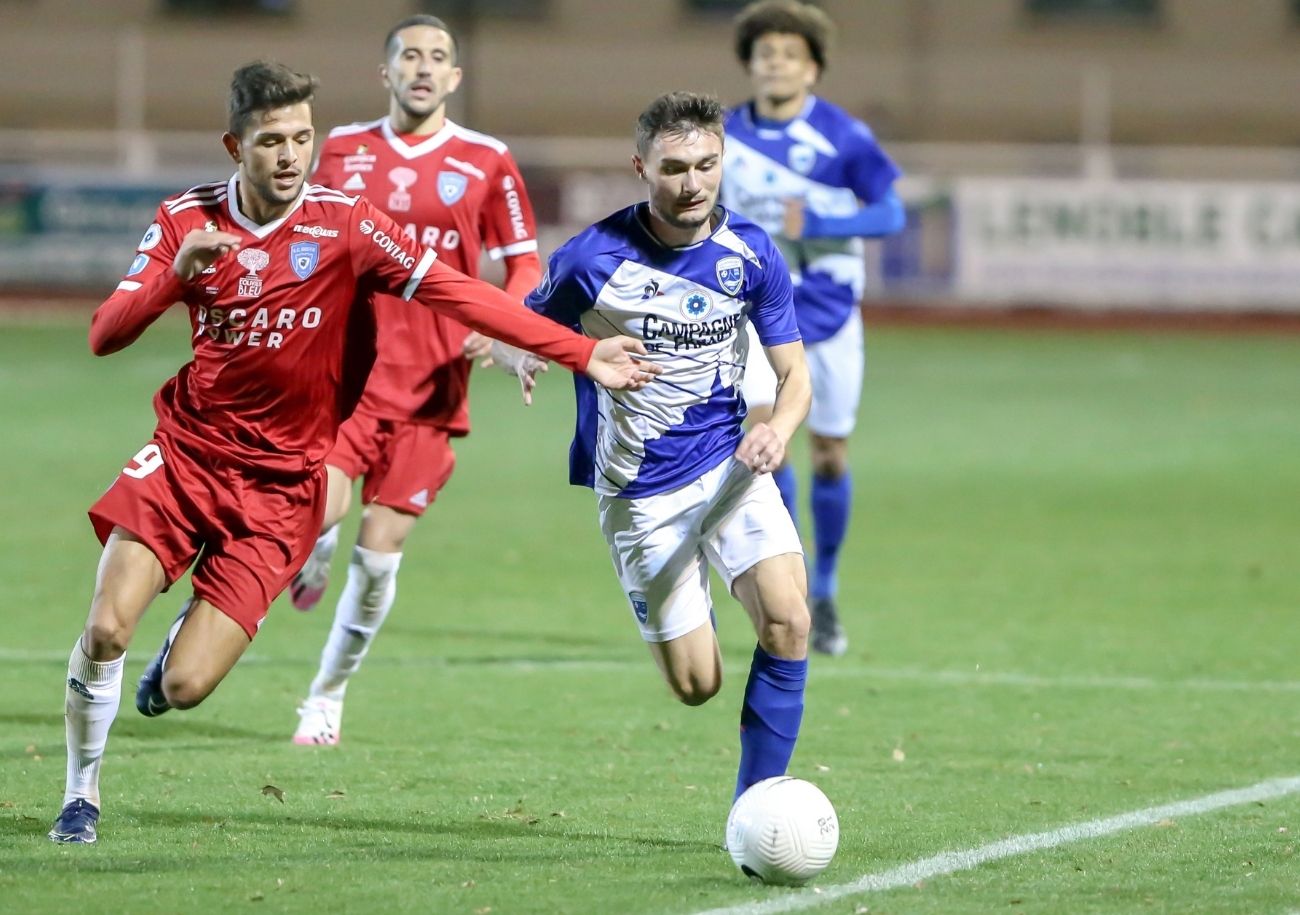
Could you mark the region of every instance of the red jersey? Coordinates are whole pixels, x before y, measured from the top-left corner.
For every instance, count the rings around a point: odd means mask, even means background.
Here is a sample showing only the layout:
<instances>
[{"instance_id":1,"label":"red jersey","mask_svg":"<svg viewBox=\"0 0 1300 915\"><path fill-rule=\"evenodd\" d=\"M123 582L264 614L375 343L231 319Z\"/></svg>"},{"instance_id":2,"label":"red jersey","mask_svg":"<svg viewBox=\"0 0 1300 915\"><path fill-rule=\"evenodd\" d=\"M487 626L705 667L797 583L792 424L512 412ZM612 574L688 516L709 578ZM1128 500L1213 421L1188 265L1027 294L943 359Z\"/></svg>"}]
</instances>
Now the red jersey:
<instances>
[{"instance_id":1,"label":"red jersey","mask_svg":"<svg viewBox=\"0 0 1300 915\"><path fill-rule=\"evenodd\" d=\"M227 182L202 185L164 202L140 244L135 260L112 296L95 313L90 334L92 350L103 355L128 345L175 302L184 301L190 312L194 357L154 397L160 431L193 451L242 466L293 476L314 472L333 445L339 424L350 414L361 393L374 353L373 294L383 292L414 311L409 299L448 314L489 335L556 360L575 371L584 370L594 344L573 334L555 335L555 323L530 313L500 290L437 263L435 253L412 242L395 223L366 200L315 185L305 185L289 214L261 226L239 212L237 175ZM208 228L241 236L241 250L222 258L186 284L171 266L183 239L191 230Z\"/></svg>"},{"instance_id":2,"label":"red jersey","mask_svg":"<svg viewBox=\"0 0 1300 915\"><path fill-rule=\"evenodd\" d=\"M448 121L435 133L423 138L403 138L384 120L335 128L323 145L313 181L367 198L397 221L410 240L436 250L441 261L471 276L476 276L483 247L493 260L537 251L535 219L516 164L503 142ZM470 364L460 353L468 329L449 318L424 310L413 310L387 296L376 296L375 306L379 319L378 353L360 408L382 418L426 423L444 428L452 435L466 435L469 429L467 396Z\"/></svg>"}]
</instances>

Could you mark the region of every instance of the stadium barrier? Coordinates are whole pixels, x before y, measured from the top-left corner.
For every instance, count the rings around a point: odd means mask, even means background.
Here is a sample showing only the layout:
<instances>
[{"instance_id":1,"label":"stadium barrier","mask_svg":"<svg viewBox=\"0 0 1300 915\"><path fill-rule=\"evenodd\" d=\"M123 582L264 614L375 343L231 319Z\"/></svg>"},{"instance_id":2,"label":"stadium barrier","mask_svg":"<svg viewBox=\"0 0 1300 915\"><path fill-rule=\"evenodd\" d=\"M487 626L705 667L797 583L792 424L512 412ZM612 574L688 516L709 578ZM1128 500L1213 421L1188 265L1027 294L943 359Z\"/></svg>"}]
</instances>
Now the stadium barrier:
<instances>
[{"instance_id":1,"label":"stadium barrier","mask_svg":"<svg viewBox=\"0 0 1300 915\"><path fill-rule=\"evenodd\" d=\"M871 295L897 302L951 306L1028 306L1080 309L1300 313L1300 155L1288 150L917 144L890 145L908 175L899 185L910 214L905 232L867 247ZM127 145L113 132L77 134L75 146L57 132L0 131L0 291L99 292L111 287L125 269L160 200L195 183L221 177L231 169L212 133L166 132L139 134ZM545 254L582 227L642 196L644 187L629 172L630 143L620 139L521 138L509 141L528 182Z\"/></svg>"}]
</instances>

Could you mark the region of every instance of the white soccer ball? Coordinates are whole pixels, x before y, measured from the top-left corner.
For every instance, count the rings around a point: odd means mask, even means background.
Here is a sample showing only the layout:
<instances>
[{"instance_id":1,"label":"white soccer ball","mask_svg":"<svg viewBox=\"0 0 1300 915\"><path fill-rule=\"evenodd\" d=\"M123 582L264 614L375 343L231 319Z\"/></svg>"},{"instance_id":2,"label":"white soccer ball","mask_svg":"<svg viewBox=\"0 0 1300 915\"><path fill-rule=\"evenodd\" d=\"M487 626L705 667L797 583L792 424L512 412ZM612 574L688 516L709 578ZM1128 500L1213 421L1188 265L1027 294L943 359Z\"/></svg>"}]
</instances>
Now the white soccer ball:
<instances>
[{"instance_id":1,"label":"white soccer ball","mask_svg":"<svg viewBox=\"0 0 1300 915\"><path fill-rule=\"evenodd\" d=\"M745 874L769 884L800 885L824 871L831 861L838 847L839 827L836 812L824 793L810 782L787 776L765 779L751 786L736 800L729 814L726 832L727 848L734 862Z\"/></svg>"}]
</instances>

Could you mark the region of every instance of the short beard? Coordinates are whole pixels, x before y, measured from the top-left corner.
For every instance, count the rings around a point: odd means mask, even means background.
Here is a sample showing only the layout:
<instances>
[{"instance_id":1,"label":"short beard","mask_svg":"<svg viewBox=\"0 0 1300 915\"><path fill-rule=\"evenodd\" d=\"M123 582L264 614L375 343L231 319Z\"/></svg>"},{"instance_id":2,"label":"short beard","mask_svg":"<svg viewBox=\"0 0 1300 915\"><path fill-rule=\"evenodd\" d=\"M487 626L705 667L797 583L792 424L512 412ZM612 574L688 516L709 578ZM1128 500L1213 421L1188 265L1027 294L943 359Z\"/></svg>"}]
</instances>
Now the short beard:
<instances>
[{"instance_id":1,"label":"short beard","mask_svg":"<svg viewBox=\"0 0 1300 915\"><path fill-rule=\"evenodd\" d=\"M660 218L669 225L681 229L695 229L705 224L711 219L713 209L709 209L702 218L693 220L684 219L668 214L659 214Z\"/></svg>"},{"instance_id":2,"label":"short beard","mask_svg":"<svg viewBox=\"0 0 1300 915\"><path fill-rule=\"evenodd\" d=\"M431 116L441 108L447 99L444 97L439 99L426 110L421 111L414 108L400 98L397 99L398 106L405 115L414 121L423 121Z\"/></svg>"},{"instance_id":3,"label":"short beard","mask_svg":"<svg viewBox=\"0 0 1300 915\"><path fill-rule=\"evenodd\" d=\"M301 180L296 188L290 193L288 197L283 199L277 196L277 192L270 184L262 185L253 182L253 188L259 197L266 203L273 206L281 206L293 201L301 191L303 185Z\"/></svg>"}]
</instances>

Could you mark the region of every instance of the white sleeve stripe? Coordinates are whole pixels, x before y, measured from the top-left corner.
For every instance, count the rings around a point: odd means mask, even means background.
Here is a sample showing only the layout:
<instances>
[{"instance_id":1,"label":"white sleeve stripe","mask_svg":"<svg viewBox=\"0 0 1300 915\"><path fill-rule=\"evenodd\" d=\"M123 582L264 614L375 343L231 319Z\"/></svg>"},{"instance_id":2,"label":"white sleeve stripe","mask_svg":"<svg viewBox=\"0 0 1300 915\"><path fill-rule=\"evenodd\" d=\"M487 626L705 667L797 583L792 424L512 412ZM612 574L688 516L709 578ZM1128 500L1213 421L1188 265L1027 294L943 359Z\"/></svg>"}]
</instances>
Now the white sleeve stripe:
<instances>
[{"instance_id":1,"label":"white sleeve stripe","mask_svg":"<svg viewBox=\"0 0 1300 915\"><path fill-rule=\"evenodd\" d=\"M514 256L533 252L538 250L538 241L534 239L513 244L506 246L489 249L487 253L492 260L499 260L507 256Z\"/></svg>"},{"instance_id":2,"label":"white sleeve stripe","mask_svg":"<svg viewBox=\"0 0 1300 915\"><path fill-rule=\"evenodd\" d=\"M138 290L142 285L140 282L127 280L123 280L117 285L117 290L132 291Z\"/></svg>"},{"instance_id":3,"label":"white sleeve stripe","mask_svg":"<svg viewBox=\"0 0 1300 915\"><path fill-rule=\"evenodd\" d=\"M436 253L431 249L426 248L423 256L415 268L402 293L401 298L409 301L414 294L419 284L436 258Z\"/></svg>"},{"instance_id":4,"label":"white sleeve stripe","mask_svg":"<svg viewBox=\"0 0 1300 915\"><path fill-rule=\"evenodd\" d=\"M206 198L194 199L174 207L169 210L169 215L175 215L184 210L195 207L204 206L212 206L226 200L227 194L222 194L213 198Z\"/></svg>"}]
</instances>

